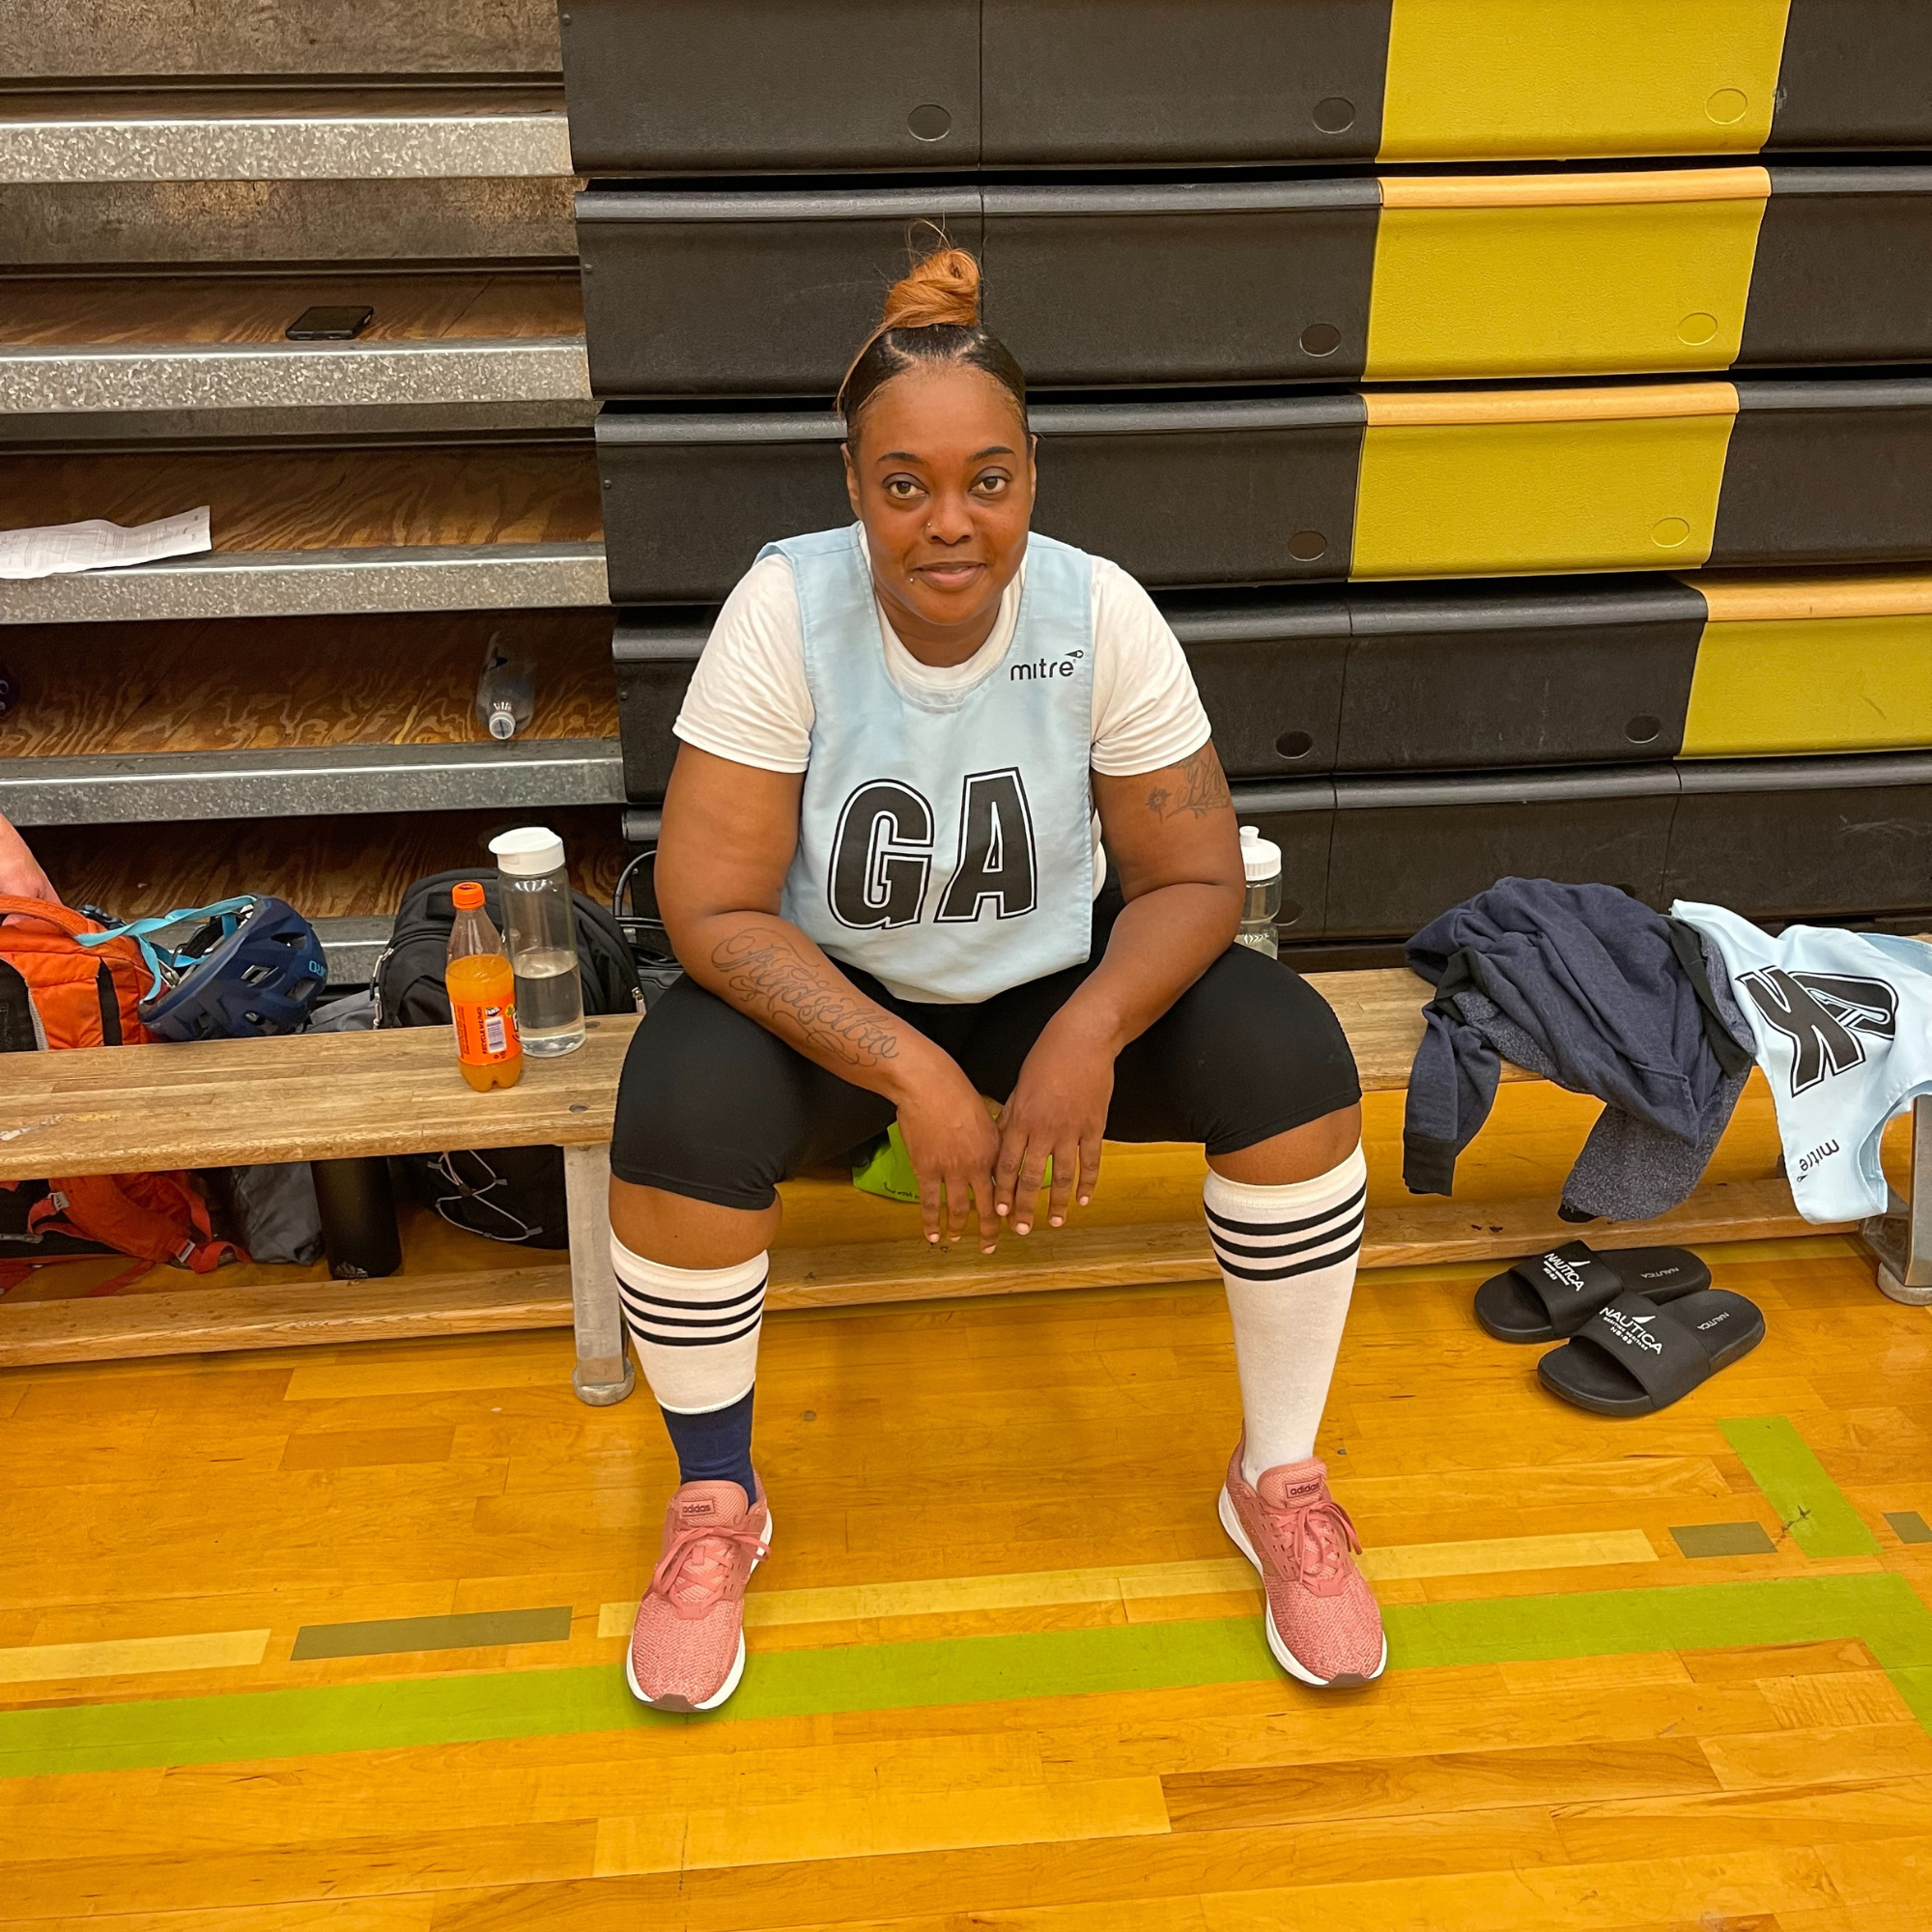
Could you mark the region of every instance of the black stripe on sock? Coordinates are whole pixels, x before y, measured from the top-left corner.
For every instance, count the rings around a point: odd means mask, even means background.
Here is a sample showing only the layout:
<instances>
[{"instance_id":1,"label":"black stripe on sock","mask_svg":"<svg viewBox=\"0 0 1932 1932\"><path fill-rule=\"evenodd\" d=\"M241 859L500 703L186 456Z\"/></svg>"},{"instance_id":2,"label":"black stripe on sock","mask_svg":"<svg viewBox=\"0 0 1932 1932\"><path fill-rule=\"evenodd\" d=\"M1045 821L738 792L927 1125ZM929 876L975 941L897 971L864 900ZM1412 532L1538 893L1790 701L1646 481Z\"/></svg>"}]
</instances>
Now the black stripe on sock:
<instances>
[{"instance_id":1,"label":"black stripe on sock","mask_svg":"<svg viewBox=\"0 0 1932 1932\"><path fill-rule=\"evenodd\" d=\"M663 1316L653 1311L640 1311L626 1304L626 1312L639 1327L666 1327L683 1329L714 1330L732 1326L748 1318L757 1319L762 1317L763 1305L761 1300L754 1308L742 1309L728 1316L691 1319Z\"/></svg>"},{"instance_id":2,"label":"black stripe on sock","mask_svg":"<svg viewBox=\"0 0 1932 1932\"><path fill-rule=\"evenodd\" d=\"M1355 1257L1359 1253L1360 1241L1357 1237L1346 1247L1332 1254L1324 1255L1280 1268L1258 1269L1235 1265L1223 1261L1219 1264L1224 1273L1242 1280L1257 1282L1276 1282L1339 1264Z\"/></svg>"},{"instance_id":3,"label":"black stripe on sock","mask_svg":"<svg viewBox=\"0 0 1932 1932\"><path fill-rule=\"evenodd\" d=\"M1348 1221L1325 1230L1320 1234L1297 1242L1278 1244L1257 1244L1236 1243L1209 1230L1210 1240L1217 1254L1230 1254L1245 1260L1286 1259L1359 1232L1365 1223L1365 1209L1360 1209Z\"/></svg>"},{"instance_id":4,"label":"black stripe on sock","mask_svg":"<svg viewBox=\"0 0 1932 1932\"><path fill-rule=\"evenodd\" d=\"M634 1339L641 1346L679 1347L703 1347L720 1346L740 1340L756 1332L762 1320L761 1315L743 1327L729 1334L716 1335L659 1336L633 1331Z\"/></svg>"},{"instance_id":5,"label":"black stripe on sock","mask_svg":"<svg viewBox=\"0 0 1932 1932\"><path fill-rule=\"evenodd\" d=\"M715 1309L729 1310L763 1293L768 1283L768 1274L752 1289L723 1300L683 1300L653 1295L626 1280L621 1275L617 1276L620 1288L629 1297L669 1309Z\"/></svg>"},{"instance_id":6,"label":"black stripe on sock","mask_svg":"<svg viewBox=\"0 0 1932 1932\"><path fill-rule=\"evenodd\" d=\"M1275 1236L1304 1232L1366 1203L1366 1186L1365 1182L1347 1200L1313 1215L1299 1220L1268 1224L1238 1221L1218 1213L1209 1205L1205 1210L1210 1223L1236 1236Z\"/></svg>"}]
</instances>

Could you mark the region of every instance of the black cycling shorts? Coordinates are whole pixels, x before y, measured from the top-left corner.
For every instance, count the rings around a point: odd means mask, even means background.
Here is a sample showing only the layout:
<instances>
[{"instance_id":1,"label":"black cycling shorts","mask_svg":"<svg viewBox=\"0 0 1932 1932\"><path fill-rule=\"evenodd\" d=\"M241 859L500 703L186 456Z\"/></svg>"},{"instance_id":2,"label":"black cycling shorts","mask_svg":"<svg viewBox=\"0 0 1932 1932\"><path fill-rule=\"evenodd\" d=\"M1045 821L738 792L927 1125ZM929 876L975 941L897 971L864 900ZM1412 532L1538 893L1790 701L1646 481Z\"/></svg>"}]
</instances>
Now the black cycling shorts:
<instances>
[{"instance_id":1,"label":"black cycling shorts","mask_svg":"<svg viewBox=\"0 0 1932 1932\"><path fill-rule=\"evenodd\" d=\"M749 1017L687 977L673 983L639 1027L621 1075L611 1165L617 1179L732 1208L768 1208L781 1179L852 1152L895 1119L893 1103L816 1065ZM1229 1153L1352 1105L1361 1097L1353 1057L1335 1013L1301 977L1247 948L1232 945L1155 1024L1119 1055L1105 1136L1122 1142L1202 1142L1209 1154ZM1118 902L1096 905L1094 959L969 1006L898 1002L864 971L842 968L855 985L951 1053L980 1092L1001 1101L1010 1094L1028 1053L1049 1021L1098 962Z\"/></svg>"}]
</instances>

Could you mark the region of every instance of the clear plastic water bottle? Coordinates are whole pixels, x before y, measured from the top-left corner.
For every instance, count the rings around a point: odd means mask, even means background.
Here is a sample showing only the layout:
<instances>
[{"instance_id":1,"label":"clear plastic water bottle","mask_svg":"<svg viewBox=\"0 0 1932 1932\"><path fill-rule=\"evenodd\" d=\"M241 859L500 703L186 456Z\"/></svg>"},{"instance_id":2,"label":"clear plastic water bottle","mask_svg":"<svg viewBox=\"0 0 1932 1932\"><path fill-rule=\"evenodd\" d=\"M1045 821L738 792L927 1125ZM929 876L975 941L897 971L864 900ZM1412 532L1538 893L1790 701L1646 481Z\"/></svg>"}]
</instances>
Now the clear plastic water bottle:
<instances>
[{"instance_id":1,"label":"clear plastic water bottle","mask_svg":"<svg viewBox=\"0 0 1932 1932\"><path fill-rule=\"evenodd\" d=\"M528 659L511 659L501 646L501 633L494 633L488 642L475 703L477 718L492 738L506 742L527 726L533 715L533 670Z\"/></svg>"},{"instance_id":2,"label":"clear plastic water bottle","mask_svg":"<svg viewBox=\"0 0 1932 1932\"><path fill-rule=\"evenodd\" d=\"M585 1036L580 971L575 939L575 911L561 838L545 827L526 827L500 834L489 842L499 867L499 904L514 978L516 1012L524 1052L534 1057L555 1057L581 1047Z\"/></svg>"},{"instance_id":3,"label":"clear plastic water bottle","mask_svg":"<svg viewBox=\"0 0 1932 1932\"><path fill-rule=\"evenodd\" d=\"M1236 940L1272 958L1278 957L1277 921L1282 903L1282 862L1280 846L1263 838L1257 826L1240 827L1240 841L1246 883L1246 895Z\"/></svg>"}]
</instances>

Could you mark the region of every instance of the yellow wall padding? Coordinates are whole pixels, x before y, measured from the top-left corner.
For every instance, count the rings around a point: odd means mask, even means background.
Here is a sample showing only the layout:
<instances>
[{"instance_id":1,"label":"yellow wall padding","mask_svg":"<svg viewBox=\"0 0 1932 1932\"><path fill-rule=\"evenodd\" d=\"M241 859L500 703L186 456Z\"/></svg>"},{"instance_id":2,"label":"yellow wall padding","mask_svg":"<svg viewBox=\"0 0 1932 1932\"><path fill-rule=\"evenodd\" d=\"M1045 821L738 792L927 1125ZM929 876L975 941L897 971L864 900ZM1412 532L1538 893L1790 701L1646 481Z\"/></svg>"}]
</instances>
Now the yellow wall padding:
<instances>
[{"instance_id":1,"label":"yellow wall padding","mask_svg":"<svg viewBox=\"0 0 1932 1932\"><path fill-rule=\"evenodd\" d=\"M1371 380L1632 373L1727 368L1739 354L1758 232L1771 179L1763 168L1684 171L1710 185L1708 196L1690 198L1669 173L1521 178L1544 192L1525 198L1505 185L1484 195L1484 181L1387 181L1378 230L1365 375ZM1550 190L1577 183L1574 198ZM1624 184L1625 200L1605 190Z\"/></svg>"},{"instance_id":2,"label":"yellow wall padding","mask_svg":"<svg viewBox=\"0 0 1932 1932\"><path fill-rule=\"evenodd\" d=\"M1840 753L1932 747L1932 613L1708 623L1696 658L1681 756L1706 757Z\"/></svg>"},{"instance_id":3,"label":"yellow wall padding","mask_svg":"<svg viewBox=\"0 0 1932 1932\"><path fill-rule=\"evenodd\" d=\"M1413 161L1474 156L1539 156L1753 153L1769 138L1789 0L1393 0L1380 159Z\"/></svg>"},{"instance_id":4,"label":"yellow wall padding","mask_svg":"<svg viewBox=\"0 0 1932 1932\"><path fill-rule=\"evenodd\" d=\"M1709 556L1737 394L1728 383L1606 389L1370 394L1358 486L1351 576L1356 578L1495 575L1694 566Z\"/></svg>"}]
</instances>

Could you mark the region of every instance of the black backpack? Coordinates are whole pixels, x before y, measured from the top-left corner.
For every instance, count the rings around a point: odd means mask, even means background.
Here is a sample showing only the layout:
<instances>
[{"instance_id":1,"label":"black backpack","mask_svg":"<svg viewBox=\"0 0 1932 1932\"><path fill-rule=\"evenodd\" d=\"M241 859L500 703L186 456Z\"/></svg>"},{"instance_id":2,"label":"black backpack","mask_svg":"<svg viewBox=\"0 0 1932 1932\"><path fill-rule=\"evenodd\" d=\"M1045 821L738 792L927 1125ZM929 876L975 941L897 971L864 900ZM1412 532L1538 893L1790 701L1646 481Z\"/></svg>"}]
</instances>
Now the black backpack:
<instances>
[{"instance_id":1,"label":"black backpack","mask_svg":"<svg viewBox=\"0 0 1932 1932\"><path fill-rule=\"evenodd\" d=\"M420 1199L452 1225L504 1242L553 1250L568 1247L568 1231L562 1154L556 1148L533 1147L401 1156L400 1160ZM374 981L377 1028L449 1024L451 1016L444 977L455 914L451 895L455 884L474 878L484 889L486 909L500 932L501 921L496 880L485 870L457 870L419 879L405 892L388 945L378 962ZM633 1012L640 1009L638 974L626 938L610 911L582 894L574 894L577 949L586 1014Z\"/></svg>"}]
</instances>

